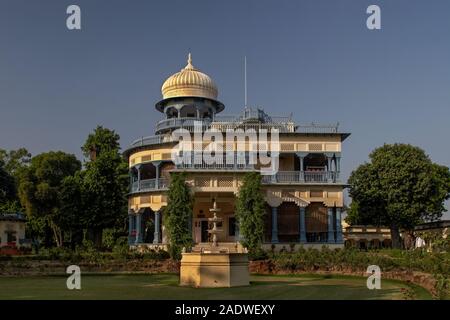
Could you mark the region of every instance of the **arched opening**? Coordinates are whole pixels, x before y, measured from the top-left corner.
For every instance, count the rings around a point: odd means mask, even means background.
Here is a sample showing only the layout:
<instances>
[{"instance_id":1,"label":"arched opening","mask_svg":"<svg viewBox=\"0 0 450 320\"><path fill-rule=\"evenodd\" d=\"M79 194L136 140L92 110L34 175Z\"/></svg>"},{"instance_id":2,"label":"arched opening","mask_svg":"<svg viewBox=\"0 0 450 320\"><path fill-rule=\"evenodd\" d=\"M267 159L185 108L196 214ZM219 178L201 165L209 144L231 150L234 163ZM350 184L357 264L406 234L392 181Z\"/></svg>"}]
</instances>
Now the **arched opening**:
<instances>
[{"instance_id":1,"label":"arched opening","mask_svg":"<svg viewBox=\"0 0 450 320\"><path fill-rule=\"evenodd\" d=\"M349 240L345 240L344 244L345 248L354 248L355 246L355 241L352 239L347 239Z\"/></svg>"},{"instance_id":2,"label":"arched opening","mask_svg":"<svg viewBox=\"0 0 450 320\"><path fill-rule=\"evenodd\" d=\"M328 160L324 154L314 153L309 153L304 159L303 165L304 167L304 176L305 182L326 182L328 178L327 174L327 170Z\"/></svg>"},{"instance_id":3,"label":"arched opening","mask_svg":"<svg viewBox=\"0 0 450 320\"><path fill-rule=\"evenodd\" d=\"M166 112L166 115L167 119L176 118L178 118L179 113L177 108L175 107L168 107L165 112Z\"/></svg>"},{"instance_id":4,"label":"arched opening","mask_svg":"<svg viewBox=\"0 0 450 320\"><path fill-rule=\"evenodd\" d=\"M143 235L142 238L144 243L153 243L154 237L155 216L154 212L149 208L145 208L144 212L142 215L142 221L141 223Z\"/></svg>"},{"instance_id":5,"label":"arched opening","mask_svg":"<svg viewBox=\"0 0 450 320\"><path fill-rule=\"evenodd\" d=\"M311 203L306 209L306 214L305 218L306 226L306 234L307 242L326 242L328 238L328 223L327 208L321 203Z\"/></svg>"},{"instance_id":6,"label":"arched opening","mask_svg":"<svg viewBox=\"0 0 450 320\"><path fill-rule=\"evenodd\" d=\"M363 250L367 250L367 240L365 239L360 239L358 243L358 245L359 249Z\"/></svg>"},{"instance_id":7,"label":"arched opening","mask_svg":"<svg viewBox=\"0 0 450 320\"><path fill-rule=\"evenodd\" d=\"M370 242L370 248L373 249L379 249L380 247L380 241L377 239L372 239Z\"/></svg>"},{"instance_id":8,"label":"arched opening","mask_svg":"<svg viewBox=\"0 0 450 320\"><path fill-rule=\"evenodd\" d=\"M184 105L180 110L180 117L183 118L197 118L198 116L198 112L197 108L193 105Z\"/></svg>"},{"instance_id":9,"label":"arched opening","mask_svg":"<svg viewBox=\"0 0 450 320\"><path fill-rule=\"evenodd\" d=\"M326 171L327 161L327 159L325 155L320 153L309 153L304 159L304 171L314 172L321 171Z\"/></svg>"},{"instance_id":10,"label":"arched opening","mask_svg":"<svg viewBox=\"0 0 450 320\"><path fill-rule=\"evenodd\" d=\"M140 171L141 171L141 181L143 180L154 179L156 176L156 167L151 163L145 163L147 164L142 164Z\"/></svg>"},{"instance_id":11,"label":"arched opening","mask_svg":"<svg viewBox=\"0 0 450 320\"><path fill-rule=\"evenodd\" d=\"M283 202L278 208L278 238L280 242L299 242L299 207L293 202Z\"/></svg>"}]
</instances>

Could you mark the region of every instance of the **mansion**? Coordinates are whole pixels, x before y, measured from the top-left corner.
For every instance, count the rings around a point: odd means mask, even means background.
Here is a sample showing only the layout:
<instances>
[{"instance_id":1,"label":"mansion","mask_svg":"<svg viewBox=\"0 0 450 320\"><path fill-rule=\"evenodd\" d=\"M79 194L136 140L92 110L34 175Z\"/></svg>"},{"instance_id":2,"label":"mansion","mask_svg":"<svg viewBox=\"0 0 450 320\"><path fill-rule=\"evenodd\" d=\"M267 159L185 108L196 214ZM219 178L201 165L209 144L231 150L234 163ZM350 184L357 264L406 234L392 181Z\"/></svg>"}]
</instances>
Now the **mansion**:
<instances>
[{"instance_id":1,"label":"mansion","mask_svg":"<svg viewBox=\"0 0 450 320\"><path fill-rule=\"evenodd\" d=\"M264 247L287 246L293 243L299 243L306 247L327 245L333 247L344 247L341 216L344 206L343 191L345 184L340 177L341 148L344 141L350 134L339 131L338 125L296 124L291 116L271 116L261 109L245 107L240 115L221 115L226 106L218 100L218 89L211 78L194 67L190 54L186 67L168 78L162 86L162 100L156 103L156 110L162 114L162 120L157 122L154 135L136 140L123 152L129 163L130 189L128 196L129 222L129 244L135 246L164 247L167 241L164 226L164 208L167 204L167 193L172 172L186 172L188 184L194 195L193 215L191 223L193 240L199 245L210 241L208 232L211 214L210 209L214 201L220 209L221 225L220 242L235 243L239 241L239 226L235 218L235 204L240 185L246 172L260 171L259 164L249 163L230 164L224 160L213 163L199 162L177 163L173 161L172 150L179 142L173 135L174 130L181 129L194 136L200 122L202 130L213 129L220 132L239 129L268 130L279 130L279 169L271 175L262 175L262 190L266 203ZM254 146L246 142L243 159L249 160ZM227 154L235 157L240 151L235 147L231 151L227 149Z\"/></svg>"}]
</instances>

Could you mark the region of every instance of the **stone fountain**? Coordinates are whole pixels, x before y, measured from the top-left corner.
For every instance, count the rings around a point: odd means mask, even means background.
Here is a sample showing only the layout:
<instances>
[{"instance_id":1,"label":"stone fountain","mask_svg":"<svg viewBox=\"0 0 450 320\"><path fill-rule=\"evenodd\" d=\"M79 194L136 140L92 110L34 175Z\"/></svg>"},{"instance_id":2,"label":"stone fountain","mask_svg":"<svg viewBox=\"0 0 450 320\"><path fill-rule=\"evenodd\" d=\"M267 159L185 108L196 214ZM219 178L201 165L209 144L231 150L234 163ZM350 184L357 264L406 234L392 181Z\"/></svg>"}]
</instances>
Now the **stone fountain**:
<instances>
[{"instance_id":1,"label":"stone fountain","mask_svg":"<svg viewBox=\"0 0 450 320\"><path fill-rule=\"evenodd\" d=\"M208 219L213 225L212 229L208 229L208 233L212 235L212 248L219 248L217 235L223 231L217 228L217 224L223 220L223 219L218 217L217 215L220 211L221 210L217 208L216 201L214 201L213 204L213 208L209 209L209 210L213 215L213 217Z\"/></svg>"},{"instance_id":2,"label":"stone fountain","mask_svg":"<svg viewBox=\"0 0 450 320\"><path fill-rule=\"evenodd\" d=\"M183 252L180 269L180 285L184 286L205 287L225 287L244 286L249 285L248 257L246 249L241 246L237 245L233 247L227 246L221 246L218 240L218 235L223 231L216 226L224 219L218 217L220 210L217 206L216 200L213 200L213 206L210 210L213 216L207 220L212 223L212 228L207 231L212 237L211 242L206 246L195 246L191 252Z\"/></svg>"}]
</instances>

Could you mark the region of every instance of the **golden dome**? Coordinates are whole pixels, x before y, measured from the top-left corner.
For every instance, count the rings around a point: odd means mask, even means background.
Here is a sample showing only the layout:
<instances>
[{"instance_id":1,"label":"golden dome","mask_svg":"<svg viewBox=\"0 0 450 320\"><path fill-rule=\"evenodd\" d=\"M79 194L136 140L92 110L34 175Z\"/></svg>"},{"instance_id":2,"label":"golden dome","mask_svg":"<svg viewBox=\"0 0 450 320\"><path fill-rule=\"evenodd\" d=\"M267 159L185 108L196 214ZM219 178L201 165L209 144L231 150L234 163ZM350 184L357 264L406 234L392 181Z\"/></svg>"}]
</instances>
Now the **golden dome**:
<instances>
[{"instance_id":1,"label":"golden dome","mask_svg":"<svg viewBox=\"0 0 450 320\"><path fill-rule=\"evenodd\" d=\"M190 52L188 58L188 63L184 69L168 78L164 83L161 90L162 91L163 99L178 97L201 97L216 100L218 95L218 91L216 86L212 79L207 75L201 72L192 65L192 60Z\"/></svg>"}]
</instances>

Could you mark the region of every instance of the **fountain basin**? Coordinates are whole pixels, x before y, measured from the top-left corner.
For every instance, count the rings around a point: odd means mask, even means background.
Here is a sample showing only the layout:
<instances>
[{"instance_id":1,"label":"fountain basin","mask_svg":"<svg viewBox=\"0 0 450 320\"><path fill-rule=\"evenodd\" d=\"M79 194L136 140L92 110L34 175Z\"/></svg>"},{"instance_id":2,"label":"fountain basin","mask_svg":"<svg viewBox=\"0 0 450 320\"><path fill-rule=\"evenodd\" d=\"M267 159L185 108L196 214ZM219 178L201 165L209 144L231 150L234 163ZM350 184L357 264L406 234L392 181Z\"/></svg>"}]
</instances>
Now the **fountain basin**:
<instances>
[{"instance_id":1,"label":"fountain basin","mask_svg":"<svg viewBox=\"0 0 450 320\"><path fill-rule=\"evenodd\" d=\"M180 271L180 285L184 286L203 287L224 287L249 286L249 265L247 253L229 253L213 252L209 253L201 252L191 252L189 253L183 253L182 256Z\"/></svg>"}]
</instances>

